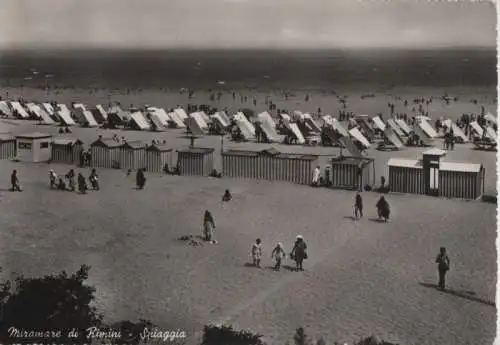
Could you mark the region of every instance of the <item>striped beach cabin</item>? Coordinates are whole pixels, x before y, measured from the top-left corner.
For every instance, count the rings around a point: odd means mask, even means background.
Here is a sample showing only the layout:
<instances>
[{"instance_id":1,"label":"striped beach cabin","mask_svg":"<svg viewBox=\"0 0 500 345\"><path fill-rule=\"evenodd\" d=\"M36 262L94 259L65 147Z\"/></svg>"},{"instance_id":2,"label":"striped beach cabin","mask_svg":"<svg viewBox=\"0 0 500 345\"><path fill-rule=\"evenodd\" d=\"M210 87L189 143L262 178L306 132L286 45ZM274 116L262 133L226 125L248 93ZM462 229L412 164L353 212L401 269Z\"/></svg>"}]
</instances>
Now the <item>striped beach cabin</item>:
<instances>
[{"instance_id":1,"label":"striped beach cabin","mask_svg":"<svg viewBox=\"0 0 500 345\"><path fill-rule=\"evenodd\" d=\"M168 147L167 145L155 144L146 147L146 168L148 172L163 172L163 168L167 163L171 169L172 165L172 157L173 149Z\"/></svg>"},{"instance_id":2,"label":"striped beach cabin","mask_svg":"<svg viewBox=\"0 0 500 345\"><path fill-rule=\"evenodd\" d=\"M410 193L471 200L476 199L482 196L484 188L484 182L485 170L482 164L448 162L440 161L445 154L445 151L435 148L428 151L424 152L421 160L395 159L393 158L388 161L389 173L389 185L391 192Z\"/></svg>"},{"instance_id":3,"label":"striped beach cabin","mask_svg":"<svg viewBox=\"0 0 500 345\"><path fill-rule=\"evenodd\" d=\"M16 149L16 141L15 137L8 134L0 134L0 159L13 159L15 158L17 154Z\"/></svg>"},{"instance_id":4,"label":"striped beach cabin","mask_svg":"<svg viewBox=\"0 0 500 345\"><path fill-rule=\"evenodd\" d=\"M125 141L120 148L120 168L125 169L129 169L136 170L146 167L146 150L147 144L142 141Z\"/></svg>"},{"instance_id":5,"label":"striped beach cabin","mask_svg":"<svg viewBox=\"0 0 500 345\"><path fill-rule=\"evenodd\" d=\"M223 173L225 177L278 181L285 181L300 184L310 184L312 180L312 173L317 164L318 157L314 155L308 155L293 153L280 153L275 147L260 151L251 151L229 150L222 153Z\"/></svg>"},{"instance_id":6,"label":"striped beach cabin","mask_svg":"<svg viewBox=\"0 0 500 345\"><path fill-rule=\"evenodd\" d=\"M80 139L64 138L57 138L52 141L51 146L51 162L56 163L61 163L73 165L74 164L78 164L81 151L83 150L83 143Z\"/></svg>"},{"instance_id":7,"label":"striped beach cabin","mask_svg":"<svg viewBox=\"0 0 500 345\"><path fill-rule=\"evenodd\" d=\"M113 168L120 169L120 160L121 148L122 144L112 139L104 139L100 138L91 144L90 146L92 158L92 162L91 163L93 167L106 168Z\"/></svg>"},{"instance_id":8,"label":"striped beach cabin","mask_svg":"<svg viewBox=\"0 0 500 345\"><path fill-rule=\"evenodd\" d=\"M189 148L177 150L177 165L179 169L181 175L204 176L209 176L214 168L214 158L213 160L214 148L203 148L191 147Z\"/></svg>"},{"instance_id":9,"label":"striped beach cabin","mask_svg":"<svg viewBox=\"0 0 500 345\"><path fill-rule=\"evenodd\" d=\"M361 191L365 185L374 186L375 170L374 161L372 158L350 157L339 156L341 157L336 157L331 160L331 166L330 187L337 188L356 189Z\"/></svg>"}]
</instances>

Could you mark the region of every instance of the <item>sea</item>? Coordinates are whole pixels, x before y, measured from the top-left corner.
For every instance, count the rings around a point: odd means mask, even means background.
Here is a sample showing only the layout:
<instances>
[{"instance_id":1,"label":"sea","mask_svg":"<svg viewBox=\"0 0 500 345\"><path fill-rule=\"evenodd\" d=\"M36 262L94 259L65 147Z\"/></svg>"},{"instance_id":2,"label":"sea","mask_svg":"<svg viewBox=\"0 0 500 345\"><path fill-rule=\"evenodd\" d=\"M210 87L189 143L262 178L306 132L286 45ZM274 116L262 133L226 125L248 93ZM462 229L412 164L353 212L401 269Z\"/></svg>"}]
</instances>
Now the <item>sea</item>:
<instances>
[{"instance_id":1,"label":"sea","mask_svg":"<svg viewBox=\"0 0 500 345\"><path fill-rule=\"evenodd\" d=\"M0 52L0 85L5 87L70 88L141 89L176 89L180 88L199 89L309 89L334 90L339 87L354 86L372 86L387 87L404 86L427 87L484 86L494 88L497 84L497 54L495 49L446 49L436 50L355 49L283 51L273 50L132 50L32 50Z\"/></svg>"}]
</instances>

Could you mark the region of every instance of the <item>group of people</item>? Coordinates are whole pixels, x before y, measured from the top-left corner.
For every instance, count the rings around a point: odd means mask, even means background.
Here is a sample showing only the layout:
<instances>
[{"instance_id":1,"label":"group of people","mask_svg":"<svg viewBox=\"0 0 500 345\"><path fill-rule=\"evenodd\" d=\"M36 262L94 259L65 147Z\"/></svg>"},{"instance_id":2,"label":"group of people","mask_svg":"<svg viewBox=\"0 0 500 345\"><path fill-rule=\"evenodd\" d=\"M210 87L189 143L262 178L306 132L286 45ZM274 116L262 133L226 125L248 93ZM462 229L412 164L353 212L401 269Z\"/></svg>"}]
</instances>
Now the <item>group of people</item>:
<instances>
[{"instance_id":1,"label":"group of people","mask_svg":"<svg viewBox=\"0 0 500 345\"><path fill-rule=\"evenodd\" d=\"M290 253L290 259L295 260L295 267L296 271L303 271L303 261L308 258L307 251L307 245L302 236L298 235ZM271 259L275 259L275 263L273 267L274 270L279 271L281 267L282 260L286 258L286 253L283 244L278 241L271 252ZM262 242L259 237L252 246L251 249L251 254L253 262L254 267L260 268L261 259L263 255Z\"/></svg>"},{"instance_id":2,"label":"group of people","mask_svg":"<svg viewBox=\"0 0 500 345\"><path fill-rule=\"evenodd\" d=\"M76 187L75 182L75 173L74 169L70 169L68 173L62 177L57 175L53 168L49 172L49 180L50 188L60 190L74 192ZM85 177L80 171L77 176L78 192L82 194L86 194L88 188ZM89 176L89 181L91 184L93 190L99 190L99 178L96 169L92 169L91 173ZM67 187L65 180L69 181Z\"/></svg>"}]
</instances>

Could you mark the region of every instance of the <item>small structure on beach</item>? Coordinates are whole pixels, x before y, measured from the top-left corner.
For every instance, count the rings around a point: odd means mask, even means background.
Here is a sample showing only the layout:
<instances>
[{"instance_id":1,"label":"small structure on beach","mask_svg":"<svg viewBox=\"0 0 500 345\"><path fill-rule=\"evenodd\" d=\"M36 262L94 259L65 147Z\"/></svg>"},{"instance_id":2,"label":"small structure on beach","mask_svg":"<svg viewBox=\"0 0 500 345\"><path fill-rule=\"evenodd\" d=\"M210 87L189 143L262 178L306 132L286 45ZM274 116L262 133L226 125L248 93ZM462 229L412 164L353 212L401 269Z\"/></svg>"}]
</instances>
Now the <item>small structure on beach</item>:
<instances>
[{"instance_id":1,"label":"small structure on beach","mask_svg":"<svg viewBox=\"0 0 500 345\"><path fill-rule=\"evenodd\" d=\"M374 159L370 158L340 156L331 159L331 175L329 178L329 186L335 188L341 188L362 190L365 185L374 186L375 172Z\"/></svg>"},{"instance_id":2,"label":"small structure on beach","mask_svg":"<svg viewBox=\"0 0 500 345\"><path fill-rule=\"evenodd\" d=\"M56 163L61 163L73 165L74 164L78 164L81 153L83 149L83 143L81 140L72 138L57 138L52 141L51 146L51 162Z\"/></svg>"},{"instance_id":3,"label":"small structure on beach","mask_svg":"<svg viewBox=\"0 0 500 345\"><path fill-rule=\"evenodd\" d=\"M273 147L260 151L251 151L229 150L222 153L223 175L227 177L250 179L257 179L275 181L286 181L299 184L310 184L312 179L312 173L317 164L318 156L312 155L293 153L282 153Z\"/></svg>"},{"instance_id":4,"label":"small structure on beach","mask_svg":"<svg viewBox=\"0 0 500 345\"><path fill-rule=\"evenodd\" d=\"M9 134L0 134L0 160L7 159L14 159L16 156L16 138L13 136Z\"/></svg>"},{"instance_id":5,"label":"small structure on beach","mask_svg":"<svg viewBox=\"0 0 500 345\"><path fill-rule=\"evenodd\" d=\"M214 168L214 159L213 161L214 148L189 147L191 148L188 148L177 150L177 165L179 169L180 175L208 176L209 176Z\"/></svg>"},{"instance_id":6,"label":"small structure on beach","mask_svg":"<svg viewBox=\"0 0 500 345\"><path fill-rule=\"evenodd\" d=\"M165 164L172 165L172 159L173 149L166 145L158 144L154 144L146 147L146 168L148 172L162 172Z\"/></svg>"},{"instance_id":7,"label":"small structure on beach","mask_svg":"<svg viewBox=\"0 0 500 345\"><path fill-rule=\"evenodd\" d=\"M52 141L52 135L44 133L35 132L33 133L21 134L16 136L16 143L17 149L16 156L17 160L24 162L46 162L50 160L51 156L51 149L50 145Z\"/></svg>"},{"instance_id":8,"label":"small structure on beach","mask_svg":"<svg viewBox=\"0 0 500 345\"><path fill-rule=\"evenodd\" d=\"M146 150L147 144L142 141L127 141L120 146L120 168L125 169L130 169L135 170L146 167Z\"/></svg>"},{"instance_id":9,"label":"small structure on beach","mask_svg":"<svg viewBox=\"0 0 500 345\"><path fill-rule=\"evenodd\" d=\"M434 148L423 153L422 159L418 160L401 159L391 158L388 163L389 171L389 187L391 192L410 193L453 198L470 199L476 199L483 195L485 170L481 164L448 162L443 162L442 159L445 155L446 151Z\"/></svg>"},{"instance_id":10,"label":"small structure on beach","mask_svg":"<svg viewBox=\"0 0 500 345\"><path fill-rule=\"evenodd\" d=\"M100 138L92 143L90 147L92 159L91 163L93 167L106 168L120 168L120 158L121 151L120 147L123 145L120 142L113 139L104 139Z\"/></svg>"}]
</instances>

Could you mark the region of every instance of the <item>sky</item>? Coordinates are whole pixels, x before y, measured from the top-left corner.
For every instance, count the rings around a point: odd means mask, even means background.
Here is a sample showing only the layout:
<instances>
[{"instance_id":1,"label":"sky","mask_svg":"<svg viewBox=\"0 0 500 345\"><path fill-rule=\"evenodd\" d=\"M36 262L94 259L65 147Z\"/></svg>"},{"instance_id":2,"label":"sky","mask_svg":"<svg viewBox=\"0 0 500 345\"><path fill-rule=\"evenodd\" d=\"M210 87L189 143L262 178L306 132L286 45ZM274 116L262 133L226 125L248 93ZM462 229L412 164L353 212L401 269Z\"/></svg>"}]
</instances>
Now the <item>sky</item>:
<instances>
[{"instance_id":1,"label":"sky","mask_svg":"<svg viewBox=\"0 0 500 345\"><path fill-rule=\"evenodd\" d=\"M403 0L133 0L0 0L0 49L27 48L146 48L158 49L179 48L298 48L352 48L379 47L402 48L463 47L496 47L496 7L490 2Z\"/></svg>"}]
</instances>

